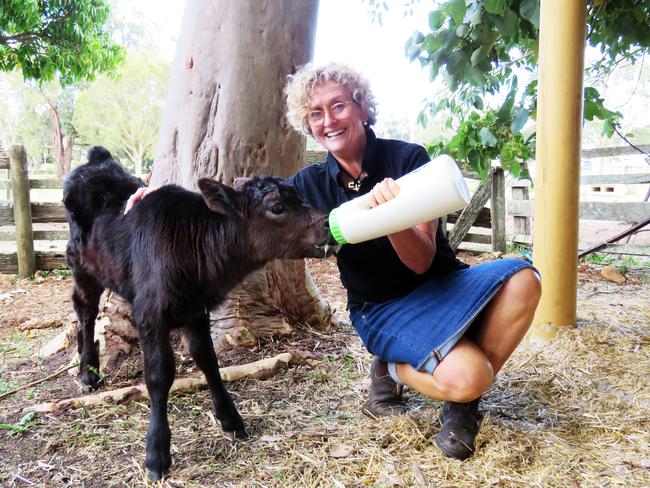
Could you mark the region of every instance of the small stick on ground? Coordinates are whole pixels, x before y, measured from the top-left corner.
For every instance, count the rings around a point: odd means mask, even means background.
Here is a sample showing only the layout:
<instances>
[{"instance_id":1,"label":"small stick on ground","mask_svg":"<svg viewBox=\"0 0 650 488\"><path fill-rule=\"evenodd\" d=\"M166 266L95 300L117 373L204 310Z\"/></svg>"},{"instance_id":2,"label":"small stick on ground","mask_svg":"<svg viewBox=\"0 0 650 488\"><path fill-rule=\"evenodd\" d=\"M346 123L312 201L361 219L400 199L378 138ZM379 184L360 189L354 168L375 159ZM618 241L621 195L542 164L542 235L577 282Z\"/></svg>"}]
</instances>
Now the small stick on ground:
<instances>
[{"instance_id":1,"label":"small stick on ground","mask_svg":"<svg viewBox=\"0 0 650 488\"><path fill-rule=\"evenodd\" d=\"M0 395L0 400L23 390L47 381L54 378L67 371L79 365L76 362L60 369L54 373L48 376L21 386L17 387L6 392Z\"/></svg>"}]
</instances>

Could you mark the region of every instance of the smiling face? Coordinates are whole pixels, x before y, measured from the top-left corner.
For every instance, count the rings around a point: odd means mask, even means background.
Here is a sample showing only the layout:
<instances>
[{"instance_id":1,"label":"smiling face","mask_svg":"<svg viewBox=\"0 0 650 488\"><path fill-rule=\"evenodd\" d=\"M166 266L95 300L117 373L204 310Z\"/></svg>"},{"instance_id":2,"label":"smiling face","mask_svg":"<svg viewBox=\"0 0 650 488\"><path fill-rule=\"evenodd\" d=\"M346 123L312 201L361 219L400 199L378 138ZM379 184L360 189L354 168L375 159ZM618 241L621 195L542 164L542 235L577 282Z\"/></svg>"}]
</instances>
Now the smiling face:
<instances>
[{"instance_id":1,"label":"smiling face","mask_svg":"<svg viewBox=\"0 0 650 488\"><path fill-rule=\"evenodd\" d=\"M314 122L308 116L308 121L314 138L338 159L349 161L354 160L361 160L366 142L364 123L368 118L357 102L352 101L352 95L346 87L333 81L328 81L315 87L309 101L309 112L320 111L323 115L319 122ZM344 109L338 110L337 104L344 104Z\"/></svg>"}]
</instances>

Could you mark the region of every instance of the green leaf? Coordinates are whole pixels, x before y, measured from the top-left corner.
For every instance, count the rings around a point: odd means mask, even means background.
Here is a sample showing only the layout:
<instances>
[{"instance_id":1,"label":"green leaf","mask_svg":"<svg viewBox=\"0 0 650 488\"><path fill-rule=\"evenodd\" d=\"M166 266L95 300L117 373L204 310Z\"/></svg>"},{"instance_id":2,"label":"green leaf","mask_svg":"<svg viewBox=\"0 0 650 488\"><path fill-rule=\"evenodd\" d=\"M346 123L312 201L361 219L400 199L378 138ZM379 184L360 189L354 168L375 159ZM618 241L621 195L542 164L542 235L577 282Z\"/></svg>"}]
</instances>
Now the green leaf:
<instances>
[{"instance_id":1,"label":"green leaf","mask_svg":"<svg viewBox=\"0 0 650 488\"><path fill-rule=\"evenodd\" d=\"M483 86L486 81L486 77L485 72L480 69L476 67L470 66L465 73L468 80L475 86Z\"/></svg>"},{"instance_id":2,"label":"green leaf","mask_svg":"<svg viewBox=\"0 0 650 488\"><path fill-rule=\"evenodd\" d=\"M540 0L523 0L520 7L520 14L527 20L532 23L535 27L539 28L540 14Z\"/></svg>"},{"instance_id":3,"label":"green leaf","mask_svg":"<svg viewBox=\"0 0 650 488\"><path fill-rule=\"evenodd\" d=\"M417 120L417 124L421 126L422 128L426 128L427 124L427 118L426 114L422 111L418 113Z\"/></svg>"},{"instance_id":4,"label":"green leaf","mask_svg":"<svg viewBox=\"0 0 650 488\"><path fill-rule=\"evenodd\" d=\"M592 121L598 115L600 111L600 107L598 103L593 101L592 99L586 99L584 102L584 106L583 113L584 119L588 121Z\"/></svg>"},{"instance_id":5,"label":"green leaf","mask_svg":"<svg viewBox=\"0 0 650 488\"><path fill-rule=\"evenodd\" d=\"M481 4L478 2L474 3L471 3L467 9L465 13L464 17L462 21L463 23L467 23L473 27L482 23L483 19L482 18L482 13Z\"/></svg>"},{"instance_id":6,"label":"green leaf","mask_svg":"<svg viewBox=\"0 0 650 488\"><path fill-rule=\"evenodd\" d=\"M479 133L481 142L484 146L491 147L495 147L498 141L496 137L489 128L483 127Z\"/></svg>"},{"instance_id":7,"label":"green leaf","mask_svg":"<svg viewBox=\"0 0 650 488\"><path fill-rule=\"evenodd\" d=\"M429 26L432 30L436 30L440 28L445 21L446 17L442 11L438 10L434 10L429 13Z\"/></svg>"},{"instance_id":8,"label":"green leaf","mask_svg":"<svg viewBox=\"0 0 650 488\"><path fill-rule=\"evenodd\" d=\"M454 48L457 43L459 39L454 30L447 30L441 34L441 40L443 44L443 49L449 52Z\"/></svg>"},{"instance_id":9,"label":"green leaf","mask_svg":"<svg viewBox=\"0 0 650 488\"><path fill-rule=\"evenodd\" d=\"M467 156L467 159L470 165L473 169L478 170L481 158L481 154L479 151L475 150L470 150Z\"/></svg>"},{"instance_id":10,"label":"green leaf","mask_svg":"<svg viewBox=\"0 0 650 488\"><path fill-rule=\"evenodd\" d=\"M477 170L482 181L487 181L489 174L491 166L491 162L489 157L485 153L479 161Z\"/></svg>"},{"instance_id":11,"label":"green leaf","mask_svg":"<svg viewBox=\"0 0 650 488\"><path fill-rule=\"evenodd\" d=\"M455 92L458 87L460 81L460 77L458 73L450 73L447 68L444 72L444 80L447 87L450 91Z\"/></svg>"},{"instance_id":12,"label":"green leaf","mask_svg":"<svg viewBox=\"0 0 650 488\"><path fill-rule=\"evenodd\" d=\"M471 61L471 65L475 67L476 66L480 64L485 58L487 54L489 51L489 49L487 50L482 46L473 51L470 59Z\"/></svg>"},{"instance_id":13,"label":"green leaf","mask_svg":"<svg viewBox=\"0 0 650 488\"><path fill-rule=\"evenodd\" d=\"M463 137L464 137L462 133L457 133L451 140L448 145L449 148L454 150L458 149L461 145L463 141Z\"/></svg>"},{"instance_id":14,"label":"green leaf","mask_svg":"<svg viewBox=\"0 0 650 488\"><path fill-rule=\"evenodd\" d=\"M449 58L447 62L447 71L451 74L462 74L467 64L468 60L468 55L462 49L458 49L453 51Z\"/></svg>"},{"instance_id":15,"label":"green leaf","mask_svg":"<svg viewBox=\"0 0 650 488\"><path fill-rule=\"evenodd\" d=\"M507 120L510 118L516 95L518 83L517 77L515 76L512 78L510 90L504 102L500 108L497 114L497 121L502 122Z\"/></svg>"},{"instance_id":16,"label":"green leaf","mask_svg":"<svg viewBox=\"0 0 650 488\"><path fill-rule=\"evenodd\" d=\"M516 34L518 25L518 17L516 13L509 9L505 13L503 17L494 17L494 24L500 33L504 38L511 38Z\"/></svg>"},{"instance_id":17,"label":"green leaf","mask_svg":"<svg viewBox=\"0 0 650 488\"><path fill-rule=\"evenodd\" d=\"M455 24L456 25L460 25L463 21L465 14L466 9L465 0L451 0L443 6L443 11L447 12L452 18Z\"/></svg>"},{"instance_id":18,"label":"green leaf","mask_svg":"<svg viewBox=\"0 0 650 488\"><path fill-rule=\"evenodd\" d=\"M470 30L470 26L467 24L461 24L461 25L457 27L455 32L458 37L464 37L468 34Z\"/></svg>"},{"instance_id":19,"label":"green leaf","mask_svg":"<svg viewBox=\"0 0 650 488\"><path fill-rule=\"evenodd\" d=\"M423 43L428 52L434 53L444 46L440 36L436 34L428 34L425 38Z\"/></svg>"},{"instance_id":20,"label":"green leaf","mask_svg":"<svg viewBox=\"0 0 650 488\"><path fill-rule=\"evenodd\" d=\"M514 133L519 133L524 126L527 121L529 117L529 113L528 109L524 107L520 107L517 111L513 119L511 126L511 131Z\"/></svg>"},{"instance_id":21,"label":"green leaf","mask_svg":"<svg viewBox=\"0 0 650 488\"><path fill-rule=\"evenodd\" d=\"M602 132L605 135L609 138L613 137L614 131L614 130L617 124L611 119L605 119L603 123L603 127Z\"/></svg>"},{"instance_id":22,"label":"green leaf","mask_svg":"<svg viewBox=\"0 0 650 488\"><path fill-rule=\"evenodd\" d=\"M479 47L474 50L471 57L472 66L478 66L483 62L487 62L487 70L491 69L490 59L486 59L499 35L497 31L492 30L488 25L484 24L472 30L472 38L479 43Z\"/></svg>"},{"instance_id":23,"label":"green leaf","mask_svg":"<svg viewBox=\"0 0 650 488\"><path fill-rule=\"evenodd\" d=\"M485 10L489 13L498 15L502 15L505 11L506 5L506 0L485 0L484 3Z\"/></svg>"}]
</instances>

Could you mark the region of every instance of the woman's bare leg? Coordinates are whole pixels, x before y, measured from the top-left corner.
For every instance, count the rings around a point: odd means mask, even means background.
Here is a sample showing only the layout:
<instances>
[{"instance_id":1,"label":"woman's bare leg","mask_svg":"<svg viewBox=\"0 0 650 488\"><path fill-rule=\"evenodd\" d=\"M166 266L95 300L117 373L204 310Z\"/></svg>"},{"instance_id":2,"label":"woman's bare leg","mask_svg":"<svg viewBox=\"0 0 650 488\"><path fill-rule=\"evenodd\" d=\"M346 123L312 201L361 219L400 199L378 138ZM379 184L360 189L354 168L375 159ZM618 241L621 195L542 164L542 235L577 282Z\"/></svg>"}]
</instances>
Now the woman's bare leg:
<instances>
[{"instance_id":1,"label":"woman's bare leg","mask_svg":"<svg viewBox=\"0 0 650 488\"><path fill-rule=\"evenodd\" d=\"M402 363L397 365L397 374L403 382L430 398L437 400L447 400L457 402L466 402L476 399L489 388L496 374L514 351L525 335L532 323L533 315L541 294L541 285L536 273L528 268L515 273L503 286L481 315L481 321L472 332L471 338L463 337L431 374L417 371L411 365Z\"/></svg>"}]
</instances>

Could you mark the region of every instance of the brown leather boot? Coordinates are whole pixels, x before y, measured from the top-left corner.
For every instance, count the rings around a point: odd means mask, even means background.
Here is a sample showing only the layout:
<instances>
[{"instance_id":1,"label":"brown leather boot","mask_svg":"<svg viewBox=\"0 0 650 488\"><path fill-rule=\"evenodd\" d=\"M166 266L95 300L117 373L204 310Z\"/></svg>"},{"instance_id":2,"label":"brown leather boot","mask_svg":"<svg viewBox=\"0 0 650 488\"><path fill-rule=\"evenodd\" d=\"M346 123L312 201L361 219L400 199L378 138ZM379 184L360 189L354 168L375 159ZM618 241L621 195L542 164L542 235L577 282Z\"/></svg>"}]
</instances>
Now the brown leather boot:
<instances>
[{"instance_id":1,"label":"brown leather boot","mask_svg":"<svg viewBox=\"0 0 650 488\"><path fill-rule=\"evenodd\" d=\"M376 372L380 360L376 356L371 364L370 371L371 384L369 391L369 397L363 409L364 414L374 417L383 417L403 414L407 411L402 395L403 387L395 382L388 373L379 377Z\"/></svg>"},{"instance_id":2,"label":"brown leather boot","mask_svg":"<svg viewBox=\"0 0 650 488\"><path fill-rule=\"evenodd\" d=\"M471 402L465 403L445 402L441 411L442 427L435 437L436 443L443 453L448 456L463 460L469 457L474 453L475 447L475 439L479 429L480 421L478 411L479 398Z\"/></svg>"}]
</instances>

